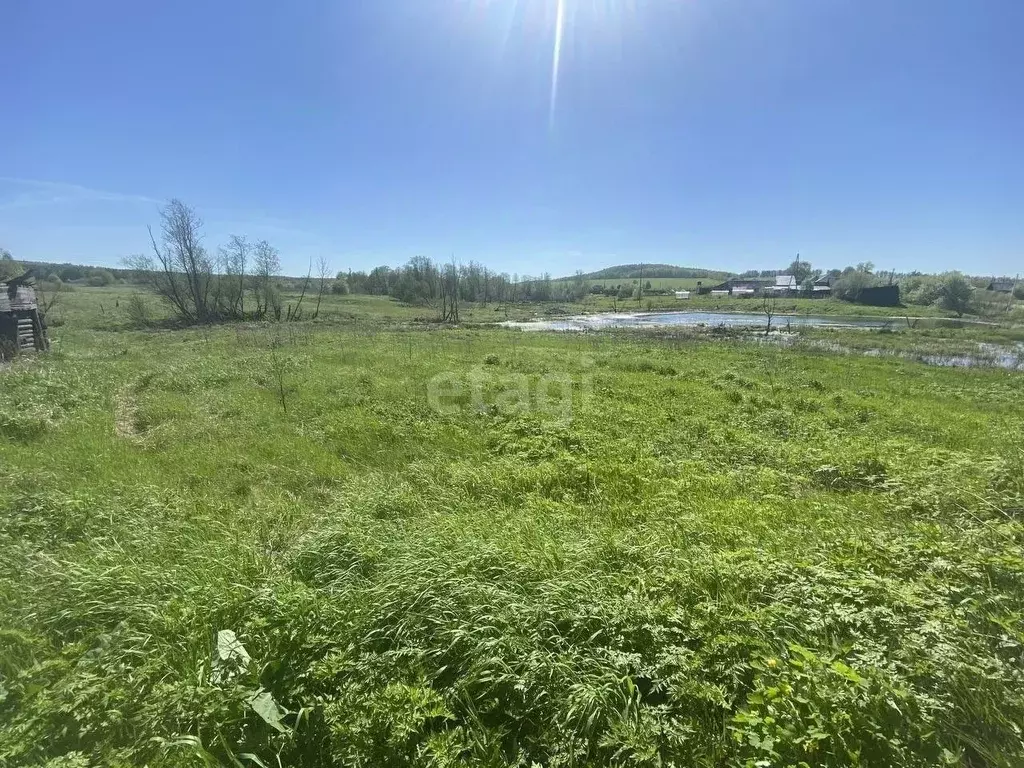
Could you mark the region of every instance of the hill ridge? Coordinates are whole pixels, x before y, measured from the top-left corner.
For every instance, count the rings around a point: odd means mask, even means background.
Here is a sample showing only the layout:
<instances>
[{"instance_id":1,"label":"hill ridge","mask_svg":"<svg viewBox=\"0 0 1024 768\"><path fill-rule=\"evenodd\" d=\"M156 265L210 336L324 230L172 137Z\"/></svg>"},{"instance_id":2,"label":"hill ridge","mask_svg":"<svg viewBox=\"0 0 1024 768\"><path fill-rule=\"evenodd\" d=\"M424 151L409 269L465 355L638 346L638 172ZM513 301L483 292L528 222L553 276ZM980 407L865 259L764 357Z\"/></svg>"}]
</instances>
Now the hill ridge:
<instances>
[{"instance_id":1,"label":"hill ridge","mask_svg":"<svg viewBox=\"0 0 1024 768\"><path fill-rule=\"evenodd\" d=\"M725 271L694 267L683 267L669 264L655 263L638 263L617 265L583 274L581 279L590 280L656 278L724 278L731 274ZM574 275L557 279L562 280L574 280L578 277Z\"/></svg>"}]
</instances>

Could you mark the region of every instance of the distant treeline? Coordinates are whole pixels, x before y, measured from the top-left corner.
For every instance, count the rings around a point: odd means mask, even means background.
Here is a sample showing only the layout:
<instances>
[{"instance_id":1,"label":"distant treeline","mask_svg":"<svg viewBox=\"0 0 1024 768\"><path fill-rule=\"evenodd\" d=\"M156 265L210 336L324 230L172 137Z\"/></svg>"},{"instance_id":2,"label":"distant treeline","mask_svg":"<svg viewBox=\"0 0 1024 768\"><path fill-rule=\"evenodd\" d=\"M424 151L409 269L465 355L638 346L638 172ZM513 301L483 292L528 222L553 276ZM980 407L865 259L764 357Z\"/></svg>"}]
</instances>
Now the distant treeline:
<instances>
[{"instance_id":1,"label":"distant treeline","mask_svg":"<svg viewBox=\"0 0 1024 768\"><path fill-rule=\"evenodd\" d=\"M333 289L335 293L348 293L390 296L407 303L432 306L453 290L457 300L464 302L578 301L589 291L589 282L583 275L556 281L548 272L536 277L494 271L475 261L464 264L442 263L421 256L412 258L405 266L395 268L380 266L368 272L356 271L343 271L338 273Z\"/></svg>"},{"instance_id":2,"label":"distant treeline","mask_svg":"<svg viewBox=\"0 0 1024 768\"><path fill-rule=\"evenodd\" d=\"M199 240L201 223L193 211L179 201L172 201L167 210L179 206L197 237L178 242L180 233L166 230L166 210L162 243L152 242L156 257L133 257L130 269L14 260L10 253L0 249L0 281L30 270L39 282L103 286L123 282L149 287L168 302L185 320L280 316L287 307L281 294L314 290L318 302L327 286L335 294L387 295L405 303L436 308L443 319L457 319L459 303L577 302L589 293L623 299L671 293L663 284L652 286L650 279L705 280L708 291L719 281L753 279L769 280L781 274L797 277L797 294L816 295L814 285L827 283L831 297L850 302L894 306L899 304L940 305L959 314L978 309L978 303L986 298L991 278L969 277L956 273L939 274L879 272L870 261L824 271L799 258L783 269L751 270L739 274L663 264L627 264L556 279L548 273L534 276L495 271L478 262L438 262L421 255L399 267L379 266L369 271L340 271L332 281L328 274L326 259L319 260L316 277L283 277L275 248L265 243L252 244L237 236L215 254L206 253ZM998 281L1013 287L1003 291L1024 300L1024 284L1009 278ZM258 250L274 257L254 270Z\"/></svg>"},{"instance_id":3,"label":"distant treeline","mask_svg":"<svg viewBox=\"0 0 1024 768\"><path fill-rule=\"evenodd\" d=\"M20 265L23 270L32 272L35 278L40 281L74 283L83 282L87 284L99 286L109 285L119 281L131 281L133 276L132 271L126 269L79 265L68 263L56 263L21 261Z\"/></svg>"}]
</instances>

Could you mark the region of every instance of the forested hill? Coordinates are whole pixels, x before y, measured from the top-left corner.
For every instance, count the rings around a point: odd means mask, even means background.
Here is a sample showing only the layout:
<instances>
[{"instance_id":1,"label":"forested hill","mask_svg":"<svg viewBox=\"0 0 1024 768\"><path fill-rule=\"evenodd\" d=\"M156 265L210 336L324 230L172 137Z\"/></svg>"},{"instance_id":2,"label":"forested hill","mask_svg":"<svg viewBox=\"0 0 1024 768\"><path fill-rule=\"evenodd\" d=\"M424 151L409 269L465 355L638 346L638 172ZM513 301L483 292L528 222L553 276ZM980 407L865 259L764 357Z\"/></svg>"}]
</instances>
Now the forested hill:
<instances>
[{"instance_id":1,"label":"forested hill","mask_svg":"<svg viewBox=\"0 0 1024 768\"><path fill-rule=\"evenodd\" d=\"M728 277L729 273L698 268L682 267L665 264L626 264L610 267L582 275L583 279L588 280L655 278L701 278L724 279ZM569 277L562 279L573 279Z\"/></svg>"}]
</instances>

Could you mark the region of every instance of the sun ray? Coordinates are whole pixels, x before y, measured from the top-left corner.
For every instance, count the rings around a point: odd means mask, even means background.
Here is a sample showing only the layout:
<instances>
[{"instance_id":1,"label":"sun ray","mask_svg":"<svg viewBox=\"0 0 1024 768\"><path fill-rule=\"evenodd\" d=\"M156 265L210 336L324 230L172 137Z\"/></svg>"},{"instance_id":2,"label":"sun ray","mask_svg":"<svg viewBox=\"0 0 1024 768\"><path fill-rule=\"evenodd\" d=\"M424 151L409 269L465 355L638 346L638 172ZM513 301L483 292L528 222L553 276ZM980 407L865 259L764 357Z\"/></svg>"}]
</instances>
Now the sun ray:
<instances>
[{"instance_id":1,"label":"sun ray","mask_svg":"<svg viewBox=\"0 0 1024 768\"><path fill-rule=\"evenodd\" d=\"M555 34L552 67L550 103L549 108L549 127L553 128L557 104L560 70L562 46L564 33L566 0L557 0Z\"/></svg>"}]
</instances>

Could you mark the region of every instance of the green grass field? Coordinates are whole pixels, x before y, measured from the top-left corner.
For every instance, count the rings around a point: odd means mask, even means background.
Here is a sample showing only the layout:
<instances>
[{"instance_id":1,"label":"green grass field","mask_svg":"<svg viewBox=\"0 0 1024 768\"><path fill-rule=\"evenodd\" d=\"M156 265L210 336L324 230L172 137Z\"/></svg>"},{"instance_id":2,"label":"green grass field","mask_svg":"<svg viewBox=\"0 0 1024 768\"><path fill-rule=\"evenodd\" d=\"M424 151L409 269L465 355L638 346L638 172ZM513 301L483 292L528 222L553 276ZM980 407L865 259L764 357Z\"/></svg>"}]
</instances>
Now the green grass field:
<instances>
[{"instance_id":1,"label":"green grass field","mask_svg":"<svg viewBox=\"0 0 1024 768\"><path fill-rule=\"evenodd\" d=\"M53 354L0 368L0 765L23 766L929 766L1021 766L1024 759L1024 404L1020 372L946 369L893 359L831 354L806 344L787 349L708 335L541 334L478 326L453 330L417 322L426 312L376 297L330 297L318 323L139 331L129 328L124 309L130 290L110 288L66 294ZM903 335L828 332L835 343L968 344L973 337L907 329ZM466 309L473 324L505 317L489 307Z\"/></svg>"}]
</instances>

